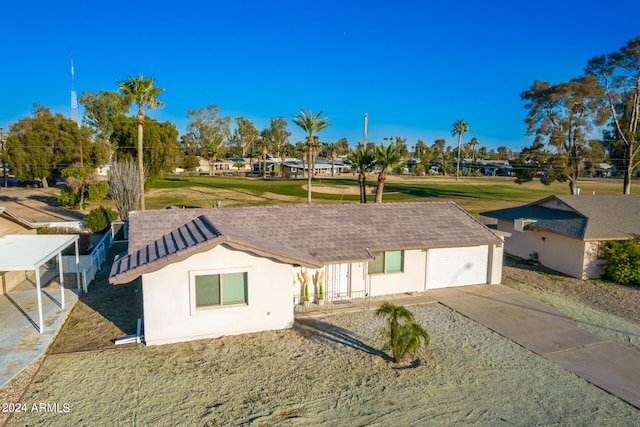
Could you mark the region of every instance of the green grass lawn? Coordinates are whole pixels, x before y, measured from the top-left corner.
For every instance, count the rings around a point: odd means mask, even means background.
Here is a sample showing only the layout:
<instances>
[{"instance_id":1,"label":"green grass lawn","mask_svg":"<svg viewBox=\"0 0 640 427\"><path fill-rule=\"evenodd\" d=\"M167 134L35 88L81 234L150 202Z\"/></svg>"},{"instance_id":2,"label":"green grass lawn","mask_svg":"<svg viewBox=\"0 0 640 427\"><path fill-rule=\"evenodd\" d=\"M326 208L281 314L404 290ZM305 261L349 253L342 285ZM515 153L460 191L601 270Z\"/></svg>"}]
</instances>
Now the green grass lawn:
<instances>
[{"instance_id":1,"label":"green grass lawn","mask_svg":"<svg viewBox=\"0 0 640 427\"><path fill-rule=\"evenodd\" d=\"M513 177L462 177L457 181L452 177L432 177L390 176L386 182L383 201L389 202L412 201L453 201L474 215L483 211L529 203L552 194L569 194L569 183L557 181L547 187L537 180L521 185L515 183ZM268 179L224 176L172 176L156 181L146 200L149 208L161 208L169 205L193 207L213 206L218 199L225 206L296 203L306 203L306 179ZM328 177L314 178L312 200L318 203L359 202L357 176L343 175L335 178ZM622 181L615 179L584 179L579 182L582 194L602 193L617 194L622 193ZM371 173L367 177L368 201L373 203L377 176ZM342 194L337 190L333 193L325 192L328 187L347 190ZM190 199L186 196L195 192L199 193Z\"/></svg>"}]
</instances>

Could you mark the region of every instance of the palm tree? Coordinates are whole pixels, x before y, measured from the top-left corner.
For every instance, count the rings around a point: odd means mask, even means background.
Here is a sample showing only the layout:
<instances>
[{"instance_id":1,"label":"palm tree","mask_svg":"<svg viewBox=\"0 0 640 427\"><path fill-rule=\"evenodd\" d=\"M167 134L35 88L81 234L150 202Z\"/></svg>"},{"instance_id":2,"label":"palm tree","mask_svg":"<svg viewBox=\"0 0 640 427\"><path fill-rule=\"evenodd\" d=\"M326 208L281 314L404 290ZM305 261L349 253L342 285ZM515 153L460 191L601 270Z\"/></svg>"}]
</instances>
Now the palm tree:
<instances>
[{"instance_id":1,"label":"palm tree","mask_svg":"<svg viewBox=\"0 0 640 427\"><path fill-rule=\"evenodd\" d=\"M458 134L458 149L457 156L456 177L456 181L459 178L460 160L461 143L462 135L463 133L467 133L469 128L467 123L462 120L457 120L453 125L452 132L452 136Z\"/></svg>"},{"instance_id":2,"label":"palm tree","mask_svg":"<svg viewBox=\"0 0 640 427\"><path fill-rule=\"evenodd\" d=\"M387 347L391 349L394 361L399 364L401 363L409 352L418 351L423 342L425 346L429 344L430 338L426 330L420 325L414 322L414 314L402 306L397 306L388 302L384 302L375 312L376 316L381 317L388 317L388 334L389 340Z\"/></svg>"},{"instance_id":3,"label":"palm tree","mask_svg":"<svg viewBox=\"0 0 640 427\"><path fill-rule=\"evenodd\" d=\"M383 143L376 151L376 166L380 168L380 171L378 175L375 203L381 203L384 185L388 171L393 170L399 166L401 161L401 157L394 145L390 144L386 148Z\"/></svg>"},{"instance_id":4,"label":"palm tree","mask_svg":"<svg viewBox=\"0 0 640 427\"><path fill-rule=\"evenodd\" d=\"M286 146L288 145L283 145L280 150L281 164L281 177L284 178L285 176L285 162L287 157L290 153L290 148Z\"/></svg>"},{"instance_id":5,"label":"palm tree","mask_svg":"<svg viewBox=\"0 0 640 427\"><path fill-rule=\"evenodd\" d=\"M358 179L360 187L360 203L366 203L366 171L372 164L375 159L373 155L368 151L367 152L364 148L360 149L354 149L351 153L351 160L352 168L358 171L359 175Z\"/></svg>"},{"instance_id":6,"label":"palm tree","mask_svg":"<svg viewBox=\"0 0 640 427\"><path fill-rule=\"evenodd\" d=\"M314 135L320 131L330 126L329 122L330 118L318 118L322 114L322 110L314 115L310 109L308 113L301 109L301 115L294 115L293 122L307 133L307 141L309 160L310 165L313 156L315 143L314 139ZM309 169L308 178L308 185L307 198L308 204L311 204L311 189L312 173Z\"/></svg>"},{"instance_id":7,"label":"palm tree","mask_svg":"<svg viewBox=\"0 0 640 427\"><path fill-rule=\"evenodd\" d=\"M325 144L325 149L330 153L331 157L332 164L331 175L333 178L334 174L335 164L335 160L337 156L337 150L338 148L337 143L333 142Z\"/></svg>"},{"instance_id":8,"label":"palm tree","mask_svg":"<svg viewBox=\"0 0 640 427\"><path fill-rule=\"evenodd\" d=\"M476 137L472 137L470 141L469 140L469 144L472 148L472 158L475 163L475 145L476 147L479 143L479 142Z\"/></svg>"},{"instance_id":9,"label":"palm tree","mask_svg":"<svg viewBox=\"0 0 640 427\"><path fill-rule=\"evenodd\" d=\"M137 118L138 132L137 138L138 140L137 147L138 165L140 180L140 209L145 211L144 194L144 180L143 149L143 129L145 116L144 111L145 106L150 110L161 107L165 104L156 97L165 90L164 89L153 86L154 78L144 79L141 73L137 79L130 75L128 80L118 81L125 104L129 106L134 103L138 106Z\"/></svg>"}]
</instances>

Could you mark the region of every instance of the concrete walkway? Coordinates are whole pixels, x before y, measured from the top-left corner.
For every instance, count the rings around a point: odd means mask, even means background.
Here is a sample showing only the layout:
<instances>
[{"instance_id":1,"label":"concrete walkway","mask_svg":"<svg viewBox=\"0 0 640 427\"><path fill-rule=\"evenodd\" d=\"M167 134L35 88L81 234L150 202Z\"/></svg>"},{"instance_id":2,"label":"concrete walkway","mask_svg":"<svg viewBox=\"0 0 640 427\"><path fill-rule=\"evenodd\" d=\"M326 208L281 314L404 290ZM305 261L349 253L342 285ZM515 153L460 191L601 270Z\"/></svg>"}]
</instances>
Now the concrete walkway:
<instances>
[{"instance_id":1,"label":"concrete walkway","mask_svg":"<svg viewBox=\"0 0 640 427\"><path fill-rule=\"evenodd\" d=\"M388 300L371 300L370 305L373 310L384 301L389 301L397 305L407 306L438 302L483 325L529 350L561 366L587 381L632 405L640 409L640 352L609 340L578 327L574 321L554 308L511 288L501 285L477 285L433 290L413 296L402 296ZM321 312L296 313L296 317L315 316ZM333 310L334 314L342 310Z\"/></svg>"},{"instance_id":2,"label":"concrete walkway","mask_svg":"<svg viewBox=\"0 0 640 427\"><path fill-rule=\"evenodd\" d=\"M77 290L65 289L65 309L62 308L61 297L61 291L59 285L45 285L42 289L42 296L44 331L41 335L39 328L39 319L37 299L37 291L34 284L29 281L25 281L4 295L0 295L0 323L1 327L0 342L0 386L2 386L32 362L45 351L64 322L67 316L78 299Z\"/></svg>"}]
</instances>

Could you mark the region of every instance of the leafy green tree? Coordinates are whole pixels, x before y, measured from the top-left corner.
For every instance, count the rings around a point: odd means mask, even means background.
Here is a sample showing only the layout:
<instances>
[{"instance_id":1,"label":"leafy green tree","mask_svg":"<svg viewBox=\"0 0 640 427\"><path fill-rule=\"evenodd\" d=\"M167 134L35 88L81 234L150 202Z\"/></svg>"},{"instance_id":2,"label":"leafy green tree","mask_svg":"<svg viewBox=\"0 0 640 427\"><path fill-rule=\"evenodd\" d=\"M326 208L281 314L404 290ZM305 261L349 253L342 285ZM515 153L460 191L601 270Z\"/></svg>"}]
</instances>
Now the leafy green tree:
<instances>
[{"instance_id":1,"label":"leafy green tree","mask_svg":"<svg viewBox=\"0 0 640 427\"><path fill-rule=\"evenodd\" d=\"M635 239L611 241L607 242L605 249L605 276L609 279L621 284L637 286L640 285L640 237Z\"/></svg>"},{"instance_id":2,"label":"leafy green tree","mask_svg":"<svg viewBox=\"0 0 640 427\"><path fill-rule=\"evenodd\" d=\"M351 153L350 159L353 170L358 172L358 177L360 192L360 203L367 203L366 196L366 172L372 165L375 159L371 152L362 149L354 149Z\"/></svg>"},{"instance_id":3,"label":"leafy green tree","mask_svg":"<svg viewBox=\"0 0 640 427\"><path fill-rule=\"evenodd\" d=\"M183 155L178 140L178 131L173 123L169 121L161 122L147 117L145 121L145 147L143 155L146 177L146 184L149 185L165 173L172 173L177 165L181 165ZM122 116L114 122L114 131L112 135L112 141L117 148L116 159L134 159L137 154L137 148L131 144L136 138L136 133L138 128L136 118Z\"/></svg>"},{"instance_id":4,"label":"leafy green tree","mask_svg":"<svg viewBox=\"0 0 640 427\"><path fill-rule=\"evenodd\" d=\"M322 111L319 112L314 115L310 109L308 113L301 109L301 115L294 115L294 123L304 130L307 134L307 150L310 166L308 169L308 177L307 200L308 204L311 204L311 184L313 171L315 170L315 166L313 162L315 147L315 134L330 126L329 122L331 118L320 118Z\"/></svg>"},{"instance_id":5,"label":"leafy green tree","mask_svg":"<svg viewBox=\"0 0 640 427\"><path fill-rule=\"evenodd\" d=\"M215 164L217 157L223 155L227 144L231 135L230 127L232 122L232 118L228 116L222 117L218 106L212 104L205 108L187 111L187 115L191 120L187 125L186 130L189 137L186 141L195 143L201 155L205 156L209 159L210 169L210 175L215 175Z\"/></svg>"},{"instance_id":6,"label":"leafy green tree","mask_svg":"<svg viewBox=\"0 0 640 427\"><path fill-rule=\"evenodd\" d=\"M583 159L588 150L587 137L593 126L604 124L607 112L603 108L602 97L604 93L602 87L596 84L598 79L593 76L581 76L568 82L552 85L547 82L535 81L531 88L521 94L521 98L528 103L524 106L530 111L525 122L528 128L527 135L535 135L536 141L547 141L550 145L556 147L557 154L566 155L567 163L564 174L568 178L571 194L577 194L577 183L584 166Z\"/></svg>"},{"instance_id":7,"label":"leafy green tree","mask_svg":"<svg viewBox=\"0 0 640 427\"><path fill-rule=\"evenodd\" d=\"M234 153L242 157L249 157L250 161L250 169L253 170L253 160L256 156L255 145L258 141L259 137L259 132L252 121L242 116L235 119L236 125L236 129L234 130L232 139L234 146Z\"/></svg>"},{"instance_id":8,"label":"leafy green tree","mask_svg":"<svg viewBox=\"0 0 640 427\"><path fill-rule=\"evenodd\" d=\"M461 148L462 134L468 132L469 128L468 124L462 120L458 120L453 124L452 131L452 135L458 135L457 161L456 168L456 181L459 177L460 163L460 154Z\"/></svg>"},{"instance_id":9,"label":"leafy green tree","mask_svg":"<svg viewBox=\"0 0 640 427\"><path fill-rule=\"evenodd\" d=\"M401 163L401 158L394 145L388 145L386 148L383 143L376 151L376 165L380 170L378 175L375 203L381 203L385 183L388 171L394 171Z\"/></svg>"},{"instance_id":10,"label":"leafy green tree","mask_svg":"<svg viewBox=\"0 0 640 427\"><path fill-rule=\"evenodd\" d=\"M611 117L613 131L616 137L616 141L624 153L625 169L623 184L623 194L630 194L631 180L634 171L640 164L640 35L627 42L627 44L615 52L595 57L589 61L585 71L588 75L597 77L599 83L604 89L606 103L608 111Z\"/></svg>"},{"instance_id":11,"label":"leafy green tree","mask_svg":"<svg viewBox=\"0 0 640 427\"><path fill-rule=\"evenodd\" d=\"M145 179L143 156L143 130L145 118L144 107L150 110L161 107L165 104L156 97L165 90L154 86L154 77L145 80L141 73L137 79L130 75L128 80L118 81L125 105L131 106L134 103L137 107L137 149L138 167L140 183L140 209L145 211L144 190L144 177Z\"/></svg>"},{"instance_id":12,"label":"leafy green tree","mask_svg":"<svg viewBox=\"0 0 640 427\"><path fill-rule=\"evenodd\" d=\"M122 95L113 91L102 90L98 93L88 92L83 92L79 99L84 108L83 117L83 121L91 130L94 140L107 149L109 158L112 151L110 144L110 140L113 129L113 123L116 117L127 114L128 106L123 102Z\"/></svg>"},{"instance_id":13,"label":"leafy green tree","mask_svg":"<svg viewBox=\"0 0 640 427\"><path fill-rule=\"evenodd\" d=\"M80 160L79 147L85 145L86 164L95 165L92 158L97 161L104 157L91 141L89 129L85 127L80 127L73 121L59 114L52 114L49 108L39 104L35 104L32 116L23 118L9 127L10 132L6 139L6 156L17 179L21 181L41 178L43 186L47 187L47 179L59 177L61 170Z\"/></svg>"},{"instance_id":14,"label":"leafy green tree","mask_svg":"<svg viewBox=\"0 0 640 427\"><path fill-rule=\"evenodd\" d=\"M66 186L59 199L61 205L73 207L83 207L85 202L85 198L92 202L97 202L101 200L100 196L102 192L102 188L91 189L99 184L98 178L96 173L80 167L73 167L71 168L66 168L61 171L61 175L66 181ZM106 197L107 193L105 190L102 198Z\"/></svg>"},{"instance_id":15,"label":"leafy green tree","mask_svg":"<svg viewBox=\"0 0 640 427\"><path fill-rule=\"evenodd\" d=\"M401 365L409 354L417 352L424 344L425 348L430 343L430 337L427 331L419 324L415 322L413 313L401 306L397 306L388 302L384 302L375 312L376 316L388 318L388 327L387 331L388 341L386 348L391 349L394 362Z\"/></svg>"},{"instance_id":16,"label":"leafy green tree","mask_svg":"<svg viewBox=\"0 0 640 427\"><path fill-rule=\"evenodd\" d=\"M281 151L289 142L289 137L291 136L291 132L287 131L287 120L283 117L279 117L277 118L271 118L270 127L266 128L262 131L262 137L275 152L279 156Z\"/></svg>"},{"instance_id":17,"label":"leafy green tree","mask_svg":"<svg viewBox=\"0 0 640 427\"><path fill-rule=\"evenodd\" d=\"M346 138L341 138L336 142L337 148L337 155L342 156L347 156L350 152L351 151L349 145L348 139Z\"/></svg>"}]
</instances>

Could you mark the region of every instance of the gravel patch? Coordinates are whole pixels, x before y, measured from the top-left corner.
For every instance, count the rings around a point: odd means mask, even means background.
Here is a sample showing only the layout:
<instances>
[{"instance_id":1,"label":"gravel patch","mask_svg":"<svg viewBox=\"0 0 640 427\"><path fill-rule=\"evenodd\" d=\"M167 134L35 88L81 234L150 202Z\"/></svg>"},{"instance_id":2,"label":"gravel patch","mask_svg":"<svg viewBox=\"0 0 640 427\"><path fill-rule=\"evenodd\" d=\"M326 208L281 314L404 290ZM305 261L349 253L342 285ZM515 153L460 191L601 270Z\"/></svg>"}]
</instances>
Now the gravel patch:
<instances>
[{"instance_id":1,"label":"gravel patch","mask_svg":"<svg viewBox=\"0 0 640 427\"><path fill-rule=\"evenodd\" d=\"M293 329L227 337L154 347L138 347L112 351L74 355L50 355L23 400L28 407L37 402L68 404L69 412L27 412L15 414L8 425L248 425L326 426L345 425L577 425L635 425L640 414L638 410L554 364L528 351L469 319L439 304L410 307L416 318L431 334L431 344L421 355L420 366L410 369L396 369L382 352L384 320L367 311L297 321Z\"/></svg>"}]
</instances>

